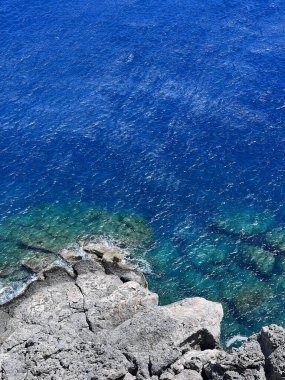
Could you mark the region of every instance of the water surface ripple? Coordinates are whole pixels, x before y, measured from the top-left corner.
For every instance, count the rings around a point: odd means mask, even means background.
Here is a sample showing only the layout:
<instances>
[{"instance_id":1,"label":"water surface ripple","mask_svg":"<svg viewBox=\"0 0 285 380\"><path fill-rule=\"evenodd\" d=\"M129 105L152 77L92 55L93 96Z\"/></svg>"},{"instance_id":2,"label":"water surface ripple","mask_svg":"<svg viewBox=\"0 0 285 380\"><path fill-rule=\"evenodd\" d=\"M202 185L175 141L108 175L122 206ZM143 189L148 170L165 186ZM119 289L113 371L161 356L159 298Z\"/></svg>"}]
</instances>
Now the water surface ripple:
<instances>
[{"instance_id":1,"label":"water surface ripple","mask_svg":"<svg viewBox=\"0 0 285 380\"><path fill-rule=\"evenodd\" d=\"M70 200L95 203L97 207L114 211L128 210L142 215L149 220L155 232L157 245L146 257L153 267L149 276L151 287L161 293L163 303L187 296L200 295L223 302L226 312L225 335L247 334L268 323L284 322L285 280L284 276L285 234L284 229L285 211L284 124L285 102L284 96L285 56L284 42L285 4L283 0L204 0L120 0L34 1L2 0L0 7L0 162L1 184L0 215L2 220L28 209L53 202L63 203ZM6 250L0 254L6 257L10 254Z\"/></svg>"}]
</instances>

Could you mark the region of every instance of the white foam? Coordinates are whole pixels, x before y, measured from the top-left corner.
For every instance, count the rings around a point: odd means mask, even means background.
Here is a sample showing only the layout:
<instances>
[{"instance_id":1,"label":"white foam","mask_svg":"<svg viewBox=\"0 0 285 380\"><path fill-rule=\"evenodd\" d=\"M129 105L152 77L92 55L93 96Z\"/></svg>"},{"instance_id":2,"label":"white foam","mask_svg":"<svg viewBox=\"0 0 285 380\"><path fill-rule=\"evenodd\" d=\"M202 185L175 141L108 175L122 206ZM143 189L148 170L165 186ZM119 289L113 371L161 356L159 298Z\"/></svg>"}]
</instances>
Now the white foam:
<instances>
[{"instance_id":1,"label":"white foam","mask_svg":"<svg viewBox=\"0 0 285 380\"><path fill-rule=\"evenodd\" d=\"M42 271L36 274L31 275L28 279L21 281L16 281L13 283L4 284L6 283L0 281L0 305L6 304L13 299L24 293L27 288L31 283L35 281L41 276L42 272L46 271L52 268L61 267L65 269L71 276L74 275L72 265L68 263L60 257L54 261L51 265L47 267Z\"/></svg>"},{"instance_id":2,"label":"white foam","mask_svg":"<svg viewBox=\"0 0 285 380\"><path fill-rule=\"evenodd\" d=\"M137 269L146 274L150 274L153 273L150 263L145 259L141 257L137 257L129 259L129 262L137 268L135 269Z\"/></svg>"},{"instance_id":3,"label":"white foam","mask_svg":"<svg viewBox=\"0 0 285 380\"><path fill-rule=\"evenodd\" d=\"M246 336L236 335L235 335L226 342L226 347L228 348L232 346L237 342L242 342L247 341L248 338Z\"/></svg>"},{"instance_id":4,"label":"white foam","mask_svg":"<svg viewBox=\"0 0 285 380\"><path fill-rule=\"evenodd\" d=\"M27 280L22 282L20 281L10 285L3 286L0 293L0 305L2 305L10 301L14 298L15 298L24 292L29 285L37 279L37 275L33 275Z\"/></svg>"}]
</instances>

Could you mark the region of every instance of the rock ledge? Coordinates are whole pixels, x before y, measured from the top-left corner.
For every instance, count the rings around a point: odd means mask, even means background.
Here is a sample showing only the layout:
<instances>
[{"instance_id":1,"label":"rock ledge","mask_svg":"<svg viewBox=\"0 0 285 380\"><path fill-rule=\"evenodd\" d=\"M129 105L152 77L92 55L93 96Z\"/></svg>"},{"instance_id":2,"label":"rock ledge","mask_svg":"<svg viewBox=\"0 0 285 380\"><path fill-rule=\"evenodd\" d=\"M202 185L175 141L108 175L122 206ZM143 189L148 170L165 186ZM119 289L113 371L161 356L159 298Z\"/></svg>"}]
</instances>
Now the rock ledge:
<instances>
[{"instance_id":1,"label":"rock ledge","mask_svg":"<svg viewBox=\"0 0 285 380\"><path fill-rule=\"evenodd\" d=\"M165 306L158 306L158 296L147 289L147 285L143 275L111 259L109 254L101 255L100 260L94 260L88 255L80 255L65 251L64 256L70 260L69 270L58 267L52 267L42 273L38 280L30 284L23 294L0 307L0 380L44 379L49 380L135 380L150 379L154 380L243 379L285 379L285 331L280 327L273 325L262 329L261 333L248 339L242 347L230 353L224 351L219 347L220 325L223 316L222 305L199 298L190 298ZM120 258L124 255L122 248L114 254Z\"/></svg>"}]
</instances>

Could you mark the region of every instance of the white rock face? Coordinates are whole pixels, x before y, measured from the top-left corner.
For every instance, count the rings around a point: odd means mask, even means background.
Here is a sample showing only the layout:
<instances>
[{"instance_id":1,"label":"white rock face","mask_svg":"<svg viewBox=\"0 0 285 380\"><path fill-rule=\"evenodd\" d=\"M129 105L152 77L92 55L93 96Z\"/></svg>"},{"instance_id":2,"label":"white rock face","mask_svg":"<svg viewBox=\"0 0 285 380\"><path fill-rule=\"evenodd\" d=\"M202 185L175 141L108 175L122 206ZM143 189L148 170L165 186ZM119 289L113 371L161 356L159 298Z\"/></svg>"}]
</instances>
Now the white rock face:
<instances>
[{"instance_id":1,"label":"white rock face","mask_svg":"<svg viewBox=\"0 0 285 380\"><path fill-rule=\"evenodd\" d=\"M129 272L119 267L117 275L113 265L108 271L101 263L90 260L83 260L73 265L76 276L72 277L62 268L55 268L45 273L44 280L39 280L31 284L24 294L0 308L0 359L2 379L22 380L27 379L110 379L137 378L146 379L160 374L178 358L186 347L209 345L213 347L218 344L222 314L221 305L200 298L188 299L168 306L158 307L158 297L142 285L142 281L135 282ZM133 278L140 278L137 273Z\"/></svg>"},{"instance_id":2,"label":"white rock face","mask_svg":"<svg viewBox=\"0 0 285 380\"><path fill-rule=\"evenodd\" d=\"M285 331L282 327L275 325L271 325L262 328L260 334L258 334L257 338L259 342L263 353L265 357L265 364L267 379L272 380L281 380L285 379Z\"/></svg>"},{"instance_id":3,"label":"white rock face","mask_svg":"<svg viewBox=\"0 0 285 380\"><path fill-rule=\"evenodd\" d=\"M270 380L284 377L276 377L283 368L278 362L281 357L279 344L283 344L284 330L264 330L260 336L254 338L232 353L226 353L219 348L220 326L223 314L221 305L201 298L190 298L165 306L158 306L158 296L147 289L143 275L111 261L95 261L85 257L81 260L72 256L73 275L68 274L64 268L54 268L42 273L40 279L30 285L23 295L0 307L0 380L141 380L145 379L160 380L237 379L265 379L264 368L265 359L258 342L262 342L263 351L267 351L268 363L271 363Z\"/></svg>"}]
</instances>

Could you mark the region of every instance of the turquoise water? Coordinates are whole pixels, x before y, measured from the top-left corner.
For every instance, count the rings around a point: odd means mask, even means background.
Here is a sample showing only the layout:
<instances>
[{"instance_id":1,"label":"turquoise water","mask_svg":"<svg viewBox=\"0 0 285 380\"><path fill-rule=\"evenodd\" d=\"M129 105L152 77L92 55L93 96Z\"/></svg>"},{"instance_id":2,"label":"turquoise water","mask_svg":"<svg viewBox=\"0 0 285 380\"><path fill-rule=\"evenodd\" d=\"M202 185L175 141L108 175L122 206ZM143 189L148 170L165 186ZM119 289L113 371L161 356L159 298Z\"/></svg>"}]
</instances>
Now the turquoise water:
<instances>
[{"instance_id":1,"label":"turquoise water","mask_svg":"<svg viewBox=\"0 0 285 380\"><path fill-rule=\"evenodd\" d=\"M9 278L16 282L30 275L22 271L11 274L9 269L20 267L21 260L32 251L29 247L42 248L47 244L47 229L53 241L64 242L85 232L125 232L126 216L137 214L148 222L153 232L152 242L145 247L143 257L151 288L159 292L163 303L195 295L200 295L223 303L226 313L224 332L226 338L236 334L248 334L268 323L284 323L284 195L285 191L284 148L284 77L284 4L281 0L225 1L147 1L129 0L100 2L87 0L54 2L3 0L0 6L0 88L0 156L1 190L0 207L1 284ZM91 222L86 215L85 208L94 208L109 215Z\"/></svg>"}]
</instances>

